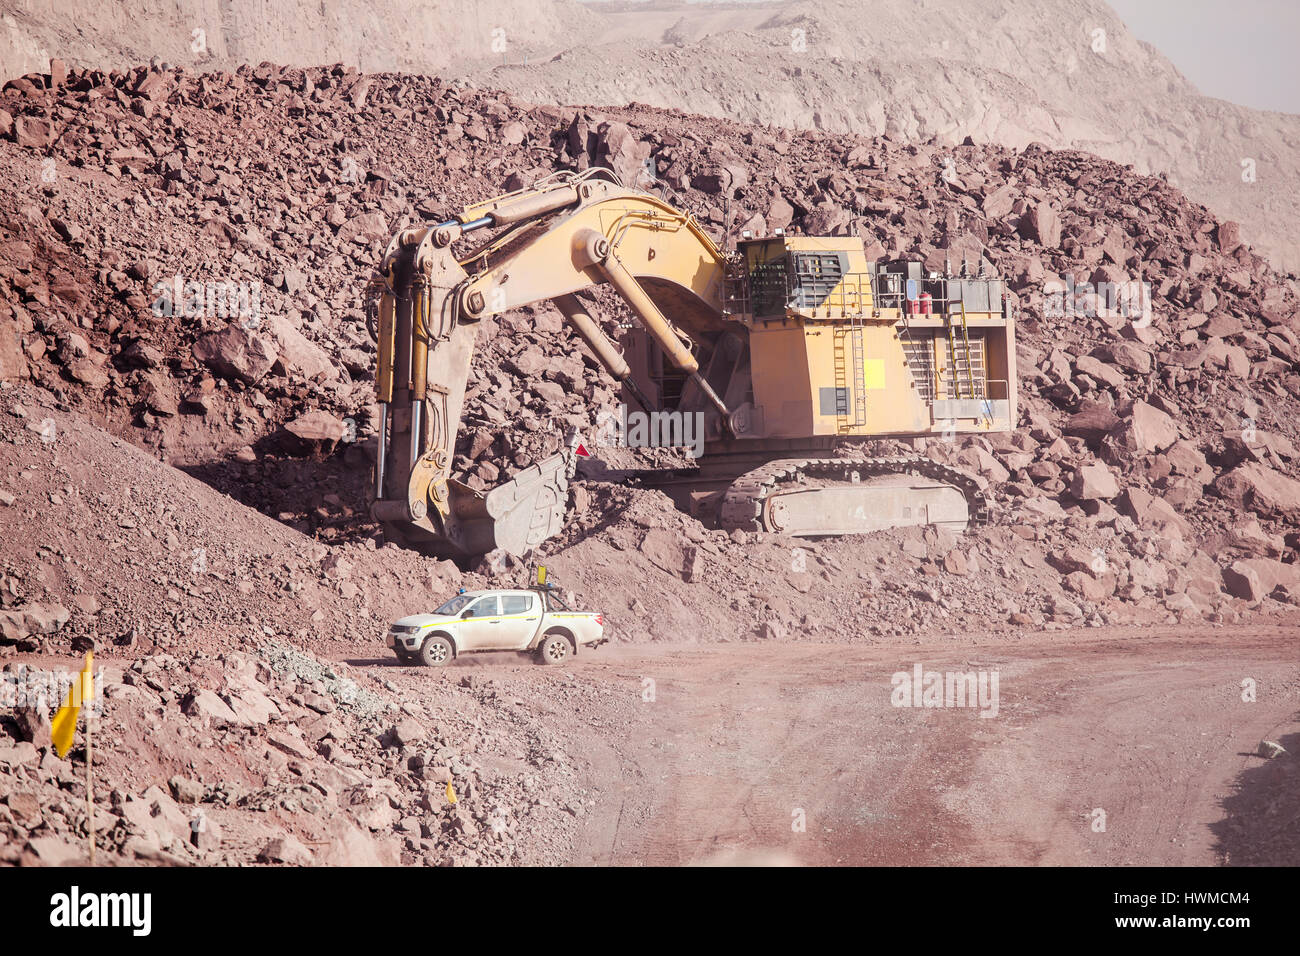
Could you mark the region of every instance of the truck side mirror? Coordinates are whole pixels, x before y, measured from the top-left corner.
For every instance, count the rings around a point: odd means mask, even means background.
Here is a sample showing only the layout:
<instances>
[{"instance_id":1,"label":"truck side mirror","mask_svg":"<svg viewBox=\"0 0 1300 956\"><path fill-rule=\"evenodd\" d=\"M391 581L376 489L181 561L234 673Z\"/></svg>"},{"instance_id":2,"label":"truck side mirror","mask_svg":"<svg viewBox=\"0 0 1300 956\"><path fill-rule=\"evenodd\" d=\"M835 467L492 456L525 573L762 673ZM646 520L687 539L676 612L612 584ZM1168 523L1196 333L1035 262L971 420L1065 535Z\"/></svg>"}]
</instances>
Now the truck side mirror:
<instances>
[{"instance_id":1,"label":"truck side mirror","mask_svg":"<svg viewBox=\"0 0 1300 956\"><path fill-rule=\"evenodd\" d=\"M460 616L461 619L467 619L473 617L473 609L469 608L464 611Z\"/></svg>"}]
</instances>

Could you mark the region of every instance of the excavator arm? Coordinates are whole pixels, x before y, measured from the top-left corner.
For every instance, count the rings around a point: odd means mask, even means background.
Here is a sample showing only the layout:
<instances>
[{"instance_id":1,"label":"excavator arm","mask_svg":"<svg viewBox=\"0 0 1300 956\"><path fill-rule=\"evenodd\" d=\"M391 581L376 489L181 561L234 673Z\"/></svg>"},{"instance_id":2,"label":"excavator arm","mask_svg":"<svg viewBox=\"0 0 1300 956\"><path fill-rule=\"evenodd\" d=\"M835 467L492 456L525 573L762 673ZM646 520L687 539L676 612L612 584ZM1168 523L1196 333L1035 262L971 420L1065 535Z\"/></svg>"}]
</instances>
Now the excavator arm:
<instances>
[{"instance_id":1,"label":"excavator arm","mask_svg":"<svg viewBox=\"0 0 1300 956\"><path fill-rule=\"evenodd\" d=\"M559 173L525 189L467 207L445 223L402 230L391 239L372 285L377 311L376 395L380 411L373 514L393 536L442 556L463 557L500 549L520 555L557 532L565 509L574 453L569 449L533 466L484 495L452 477L451 467L478 325L483 318L543 300L552 301L604 366L649 411L651 403L635 384L626 361L574 293L607 283L619 293L650 336L716 413L719 431L730 428L730 411L702 374L700 360L727 329L723 304L726 256L692 218L652 196L622 188L604 168L583 174ZM452 250L471 234L497 229L475 249L457 256Z\"/></svg>"}]
</instances>

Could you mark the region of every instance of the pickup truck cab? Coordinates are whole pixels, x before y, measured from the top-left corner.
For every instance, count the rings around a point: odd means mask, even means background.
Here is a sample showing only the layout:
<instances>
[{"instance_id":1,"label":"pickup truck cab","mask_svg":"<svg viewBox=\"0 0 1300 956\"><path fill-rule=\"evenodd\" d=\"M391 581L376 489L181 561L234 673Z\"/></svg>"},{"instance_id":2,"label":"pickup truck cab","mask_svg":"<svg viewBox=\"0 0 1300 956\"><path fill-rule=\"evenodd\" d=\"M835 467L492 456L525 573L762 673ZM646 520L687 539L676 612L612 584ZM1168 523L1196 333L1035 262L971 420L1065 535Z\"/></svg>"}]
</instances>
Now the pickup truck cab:
<instances>
[{"instance_id":1,"label":"pickup truck cab","mask_svg":"<svg viewBox=\"0 0 1300 956\"><path fill-rule=\"evenodd\" d=\"M386 640L401 662L410 663L417 659L426 666L443 666L462 653L485 651L535 652L542 664L562 664L582 646L595 646L605 642L602 613L572 611L554 590L540 587L532 589L468 591L459 593L432 613L403 617L390 626Z\"/></svg>"}]
</instances>

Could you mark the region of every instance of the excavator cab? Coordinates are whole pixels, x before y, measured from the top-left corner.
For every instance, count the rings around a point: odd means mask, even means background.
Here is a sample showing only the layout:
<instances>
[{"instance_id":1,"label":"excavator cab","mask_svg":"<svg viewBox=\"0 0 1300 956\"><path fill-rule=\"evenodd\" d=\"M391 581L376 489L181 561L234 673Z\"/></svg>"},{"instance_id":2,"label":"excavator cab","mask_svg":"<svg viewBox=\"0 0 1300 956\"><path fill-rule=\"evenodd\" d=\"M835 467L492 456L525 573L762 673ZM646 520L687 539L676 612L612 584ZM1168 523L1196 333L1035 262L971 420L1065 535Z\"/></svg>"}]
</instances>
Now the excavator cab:
<instances>
[{"instance_id":1,"label":"excavator cab","mask_svg":"<svg viewBox=\"0 0 1300 956\"><path fill-rule=\"evenodd\" d=\"M902 260L880 264L866 260L861 238L780 236L739 243L744 268L734 272L729 299L734 318L747 327L755 407L761 409L763 438L798 438L823 435L876 438L1008 431L1014 426L1014 321L1000 279L989 275L960 279L922 273L921 263Z\"/></svg>"}]
</instances>

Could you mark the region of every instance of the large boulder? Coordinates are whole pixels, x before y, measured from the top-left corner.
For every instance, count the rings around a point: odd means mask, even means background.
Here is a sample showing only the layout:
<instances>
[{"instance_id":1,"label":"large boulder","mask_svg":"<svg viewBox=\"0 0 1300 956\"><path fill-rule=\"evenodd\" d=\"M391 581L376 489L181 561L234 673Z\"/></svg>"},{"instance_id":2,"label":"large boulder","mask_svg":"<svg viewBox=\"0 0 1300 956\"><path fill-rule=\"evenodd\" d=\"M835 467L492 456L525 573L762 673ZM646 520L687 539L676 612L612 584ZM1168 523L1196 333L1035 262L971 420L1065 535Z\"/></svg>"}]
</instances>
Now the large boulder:
<instances>
[{"instance_id":1,"label":"large boulder","mask_svg":"<svg viewBox=\"0 0 1300 956\"><path fill-rule=\"evenodd\" d=\"M1123 340L1105 344L1093 350L1092 356L1140 375L1147 375L1152 371L1153 360L1150 352L1134 342Z\"/></svg>"},{"instance_id":2,"label":"large boulder","mask_svg":"<svg viewBox=\"0 0 1300 956\"><path fill-rule=\"evenodd\" d=\"M241 722L232 709L216 693L209 689L201 689L187 696L182 703L182 712L191 717L207 719L219 724L239 725Z\"/></svg>"},{"instance_id":3,"label":"large boulder","mask_svg":"<svg viewBox=\"0 0 1300 956\"><path fill-rule=\"evenodd\" d=\"M258 862L273 863L302 866L311 864L313 860L313 854L311 850L290 834L285 833L284 835L274 838L262 847L257 856Z\"/></svg>"},{"instance_id":4,"label":"large boulder","mask_svg":"<svg viewBox=\"0 0 1300 956\"><path fill-rule=\"evenodd\" d=\"M1214 474L1205 457L1195 445L1185 440L1180 440L1172 445L1165 453L1173 474L1191 478L1203 485L1213 480Z\"/></svg>"},{"instance_id":5,"label":"large boulder","mask_svg":"<svg viewBox=\"0 0 1300 956\"><path fill-rule=\"evenodd\" d=\"M324 835L330 842L320 849L320 864L331 866L365 866L370 867L399 865L400 848L392 837L382 838L363 833L344 814L337 814L330 819Z\"/></svg>"},{"instance_id":6,"label":"large boulder","mask_svg":"<svg viewBox=\"0 0 1300 956\"><path fill-rule=\"evenodd\" d=\"M992 483L999 484L1008 480L1010 476L1009 471L992 455L977 445L972 445L959 453L956 457L958 463L977 473Z\"/></svg>"},{"instance_id":7,"label":"large boulder","mask_svg":"<svg viewBox=\"0 0 1300 956\"><path fill-rule=\"evenodd\" d=\"M1060 247L1061 237L1061 223L1058 213L1047 202L1040 202L1023 216L1020 223L1020 233L1047 249L1056 249Z\"/></svg>"},{"instance_id":8,"label":"large boulder","mask_svg":"<svg viewBox=\"0 0 1300 956\"><path fill-rule=\"evenodd\" d=\"M1235 251L1242 243L1239 224L1234 221L1226 221L1218 224L1216 231L1216 240L1221 253L1228 255Z\"/></svg>"},{"instance_id":9,"label":"large boulder","mask_svg":"<svg viewBox=\"0 0 1300 956\"><path fill-rule=\"evenodd\" d=\"M382 214L378 212L370 212L357 215L346 221L338 228L337 235L340 240L361 243L366 243L389 239L390 232L387 222Z\"/></svg>"},{"instance_id":10,"label":"large boulder","mask_svg":"<svg viewBox=\"0 0 1300 956\"><path fill-rule=\"evenodd\" d=\"M765 217L766 225L772 229L788 227L794 217L795 211L792 205L784 199L782 195L777 195L773 200Z\"/></svg>"},{"instance_id":11,"label":"large boulder","mask_svg":"<svg viewBox=\"0 0 1300 956\"><path fill-rule=\"evenodd\" d=\"M640 551L649 561L663 570L675 576L682 576L687 570L687 543L681 535L664 528L655 528L647 531L640 545Z\"/></svg>"},{"instance_id":12,"label":"large boulder","mask_svg":"<svg viewBox=\"0 0 1300 956\"><path fill-rule=\"evenodd\" d=\"M1079 501L1094 500L1110 500L1120 495L1120 487L1112 472L1104 463L1097 462L1078 466L1070 486L1070 494Z\"/></svg>"},{"instance_id":13,"label":"large boulder","mask_svg":"<svg viewBox=\"0 0 1300 956\"><path fill-rule=\"evenodd\" d=\"M1120 424L1120 420L1111 407L1101 403L1085 400L1080 403L1079 408L1066 422L1063 429L1064 434L1083 438L1090 446L1095 446Z\"/></svg>"},{"instance_id":14,"label":"large boulder","mask_svg":"<svg viewBox=\"0 0 1300 956\"><path fill-rule=\"evenodd\" d=\"M833 203L823 203L809 212L804 219L804 230L808 235L819 236L843 235L852 221L852 217L849 212L838 205Z\"/></svg>"},{"instance_id":15,"label":"large boulder","mask_svg":"<svg viewBox=\"0 0 1300 956\"><path fill-rule=\"evenodd\" d=\"M81 846L76 842L71 842L59 835L48 835L30 838L27 842L26 849L44 865L54 867L72 866L84 861L85 855Z\"/></svg>"},{"instance_id":16,"label":"large boulder","mask_svg":"<svg viewBox=\"0 0 1300 956\"><path fill-rule=\"evenodd\" d=\"M1129 416L1118 425L1106 440L1111 460L1120 461L1132 457L1141 457L1165 450L1178 441L1180 436L1176 422L1166 413L1142 401L1136 401Z\"/></svg>"},{"instance_id":17,"label":"large boulder","mask_svg":"<svg viewBox=\"0 0 1300 956\"><path fill-rule=\"evenodd\" d=\"M21 330L19 324L11 319L0 319L0 381L16 381L27 378L29 374L27 363L21 347Z\"/></svg>"},{"instance_id":18,"label":"large boulder","mask_svg":"<svg viewBox=\"0 0 1300 956\"><path fill-rule=\"evenodd\" d=\"M1244 599L1253 603L1262 599L1268 593L1255 570L1251 568L1240 560L1223 569L1222 574L1224 586L1229 593L1236 597Z\"/></svg>"},{"instance_id":19,"label":"large boulder","mask_svg":"<svg viewBox=\"0 0 1300 956\"><path fill-rule=\"evenodd\" d=\"M726 163L708 168L692 179L693 187L707 194L733 196L735 191L748 183L749 173L745 167L735 163Z\"/></svg>"},{"instance_id":20,"label":"large boulder","mask_svg":"<svg viewBox=\"0 0 1300 956\"><path fill-rule=\"evenodd\" d=\"M128 798L121 804L120 813L129 830L157 849L168 850L180 843L188 842L190 831L189 818L172 797L159 786L153 784L138 798Z\"/></svg>"},{"instance_id":21,"label":"large boulder","mask_svg":"<svg viewBox=\"0 0 1300 956\"><path fill-rule=\"evenodd\" d=\"M325 443L343 441L348 431L346 423L329 413L318 409L309 411L289 422L285 427L287 432L304 441Z\"/></svg>"},{"instance_id":22,"label":"large boulder","mask_svg":"<svg viewBox=\"0 0 1300 956\"><path fill-rule=\"evenodd\" d=\"M1300 520L1300 482L1257 462L1247 462L1220 476L1212 485L1221 498L1240 509L1253 511L1263 516L1275 516L1292 521Z\"/></svg>"},{"instance_id":23,"label":"large boulder","mask_svg":"<svg viewBox=\"0 0 1300 956\"><path fill-rule=\"evenodd\" d=\"M1278 535L1271 534L1264 530L1255 517L1243 517L1224 533L1223 539L1226 546L1242 552L1251 557L1278 557L1285 553L1287 549L1284 539Z\"/></svg>"},{"instance_id":24,"label":"large boulder","mask_svg":"<svg viewBox=\"0 0 1300 956\"><path fill-rule=\"evenodd\" d=\"M229 691L223 698L234 715L234 722L241 726L260 726L280 717L279 707L266 695L254 687L245 687L240 689Z\"/></svg>"},{"instance_id":25,"label":"large boulder","mask_svg":"<svg viewBox=\"0 0 1300 956\"><path fill-rule=\"evenodd\" d=\"M1014 186L1006 184L989 193L982 201L982 208L985 216L991 220L997 220L1002 219L1009 215L1019 194Z\"/></svg>"},{"instance_id":26,"label":"large boulder","mask_svg":"<svg viewBox=\"0 0 1300 956\"><path fill-rule=\"evenodd\" d=\"M270 341L239 325L231 325L224 329L201 337L193 346L193 354L196 360L226 378L236 378L253 385L268 373L278 357L277 351Z\"/></svg>"},{"instance_id":27,"label":"large boulder","mask_svg":"<svg viewBox=\"0 0 1300 956\"><path fill-rule=\"evenodd\" d=\"M1264 558L1246 558L1234 562L1232 566L1242 572L1249 571L1256 577L1264 595L1270 594L1280 587L1300 587L1300 565Z\"/></svg>"},{"instance_id":28,"label":"large boulder","mask_svg":"<svg viewBox=\"0 0 1300 956\"><path fill-rule=\"evenodd\" d=\"M16 145L42 149L50 145L55 137L53 125L44 118L25 116L15 118L13 125Z\"/></svg>"},{"instance_id":29,"label":"large boulder","mask_svg":"<svg viewBox=\"0 0 1300 956\"><path fill-rule=\"evenodd\" d=\"M1174 538L1183 539L1189 534L1190 527L1185 519L1166 501L1161 498L1156 498L1140 488L1129 488L1121 495L1119 510L1126 514L1142 527L1157 530Z\"/></svg>"},{"instance_id":30,"label":"large boulder","mask_svg":"<svg viewBox=\"0 0 1300 956\"><path fill-rule=\"evenodd\" d=\"M1122 387L1125 383L1125 376L1115 367L1093 356L1081 356L1076 361L1075 366L1078 372L1087 375L1095 381L1103 385L1113 388Z\"/></svg>"},{"instance_id":31,"label":"large boulder","mask_svg":"<svg viewBox=\"0 0 1300 956\"><path fill-rule=\"evenodd\" d=\"M624 185L632 189L646 188L650 185L649 176L645 165L651 154L651 145L640 140L625 123L608 121L600 126L597 136L598 151L603 162L616 173Z\"/></svg>"}]
</instances>

